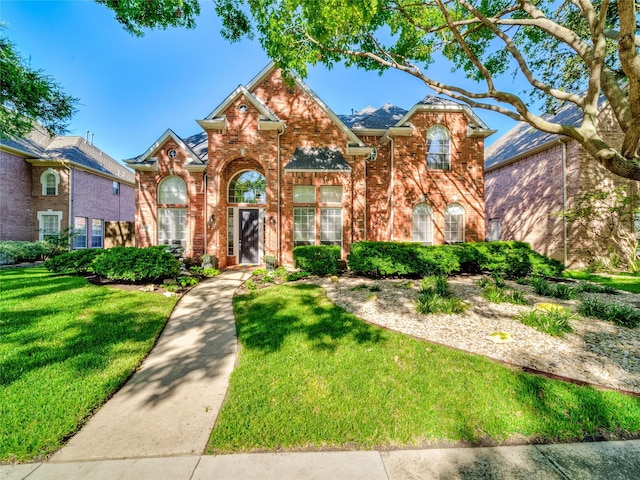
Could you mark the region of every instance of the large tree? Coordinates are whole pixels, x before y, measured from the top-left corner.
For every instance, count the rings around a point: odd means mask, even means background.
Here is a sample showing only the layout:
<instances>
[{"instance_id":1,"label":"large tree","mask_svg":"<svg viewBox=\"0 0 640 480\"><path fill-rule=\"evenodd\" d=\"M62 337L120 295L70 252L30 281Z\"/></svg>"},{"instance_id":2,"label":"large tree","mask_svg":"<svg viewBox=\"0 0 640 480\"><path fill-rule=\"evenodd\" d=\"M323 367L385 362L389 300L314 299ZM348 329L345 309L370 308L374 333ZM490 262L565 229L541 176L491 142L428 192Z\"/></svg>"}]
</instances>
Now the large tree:
<instances>
[{"instance_id":1,"label":"large tree","mask_svg":"<svg viewBox=\"0 0 640 480\"><path fill-rule=\"evenodd\" d=\"M76 110L77 99L65 93L60 85L42 71L30 67L17 51L15 44L0 34L0 138L22 137L34 128L36 122L42 125L51 135L65 133L69 121Z\"/></svg>"},{"instance_id":2,"label":"large tree","mask_svg":"<svg viewBox=\"0 0 640 480\"><path fill-rule=\"evenodd\" d=\"M305 76L309 65L320 63L330 67L339 62L369 70L397 69L420 79L431 89L472 106L501 113L515 120L529 123L534 129L573 138L612 173L640 181L640 108L639 7L635 0L569 0L561 1L527 0L251 0L213 0L223 24L223 36L232 41L256 32L266 53L281 67ZM158 9L156 15L137 16L120 10L117 18L127 26L167 27L171 18L186 22L184 6L193 4L196 0L153 0L171 8ZM609 106L625 137L620 144L602 136L598 128L598 114L605 101ZM554 122L530 105L540 105L541 100L546 112L568 103L575 105L583 114L578 125ZM445 62L477 83L475 88L463 87L466 83L445 80L450 75L439 75ZM514 76L528 85L527 92L520 92L512 80ZM112 3L127 5L146 2L130 0ZM189 13L194 16L198 13L190 7Z\"/></svg>"}]
</instances>

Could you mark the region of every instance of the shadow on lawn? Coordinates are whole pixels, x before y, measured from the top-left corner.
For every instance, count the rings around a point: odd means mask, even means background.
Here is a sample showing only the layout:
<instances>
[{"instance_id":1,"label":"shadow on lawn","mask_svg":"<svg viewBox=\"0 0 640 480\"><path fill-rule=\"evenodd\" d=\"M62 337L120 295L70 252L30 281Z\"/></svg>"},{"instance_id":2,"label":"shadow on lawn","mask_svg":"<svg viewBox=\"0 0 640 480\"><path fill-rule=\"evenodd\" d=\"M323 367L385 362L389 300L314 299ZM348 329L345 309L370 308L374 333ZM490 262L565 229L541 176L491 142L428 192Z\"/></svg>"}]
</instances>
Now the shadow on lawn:
<instances>
[{"instance_id":1,"label":"shadow on lawn","mask_svg":"<svg viewBox=\"0 0 640 480\"><path fill-rule=\"evenodd\" d=\"M248 349L256 349L268 352L274 352L279 350L288 336L303 334L316 350L333 351L338 347L338 340L349 340L357 344L378 343L385 340L385 331L368 324L330 302L319 287L305 284L286 287L293 293L284 297L282 288L272 288L268 292L262 291L259 295L249 294L233 299L237 314L237 324L239 341Z\"/></svg>"}]
</instances>

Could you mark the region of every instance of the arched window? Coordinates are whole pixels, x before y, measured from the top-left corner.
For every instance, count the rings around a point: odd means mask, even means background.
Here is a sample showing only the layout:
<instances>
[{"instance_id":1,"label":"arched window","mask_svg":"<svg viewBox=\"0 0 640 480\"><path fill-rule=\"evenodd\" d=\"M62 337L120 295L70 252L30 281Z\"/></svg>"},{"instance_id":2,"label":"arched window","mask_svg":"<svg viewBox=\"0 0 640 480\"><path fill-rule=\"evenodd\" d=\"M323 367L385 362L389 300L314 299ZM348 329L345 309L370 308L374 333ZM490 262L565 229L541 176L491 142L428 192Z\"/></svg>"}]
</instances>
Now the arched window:
<instances>
[{"instance_id":1,"label":"arched window","mask_svg":"<svg viewBox=\"0 0 640 480\"><path fill-rule=\"evenodd\" d=\"M40 179L42 187L42 195L49 196L54 196L58 195L58 188L60 181L59 175L54 169L49 168L41 174Z\"/></svg>"},{"instance_id":2,"label":"arched window","mask_svg":"<svg viewBox=\"0 0 640 480\"><path fill-rule=\"evenodd\" d=\"M444 216L444 225L445 243L455 243L464 242L464 236L465 214L463 207L455 202L447 206Z\"/></svg>"},{"instance_id":3,"label":"arched window","mask_svg":"<svg viewBox=\"0 0 640 480\"><path fill-rule=\"evenodd\" d=\"M429 169L435 169L450 170L450 135L448 129L442 125L434 125L427 130L427 165Z\"/></svg>"},{"instance_id":4,"label":"arched window","mask_svg":"<svg viewBox=\"0 0 640 480\"><path fill-rule=\"evenodd\" d=\"M425 203L419 203L413 208L412 225L412 240L415 242L420 242L426 245L430 245L433 244L433 231L432 212L430 207Z\"/></svg>"},{"instance_id":5,"label":"arched window","mask_svg":"<svg viewBox=\"0 0 640 480\"><path fill-rule=\"evenodd\" d=\"M160 183L159 188L158 203L163 204L187 204L187 198L186 185L183 179L177 176L171 176L166 178Z\"/></svg>"},{"instance_id":6,"label":"arched window","mask_svg":"<svg viewBox=\"0 0 640 480\"><path fill-rule=\"evenodd\" d=\"M266 203L266 181L265 177L256 171L244 171L234 176L229 184L228 193L228 203L241 203L262 204Z\"/></svg>"}]
</instances>

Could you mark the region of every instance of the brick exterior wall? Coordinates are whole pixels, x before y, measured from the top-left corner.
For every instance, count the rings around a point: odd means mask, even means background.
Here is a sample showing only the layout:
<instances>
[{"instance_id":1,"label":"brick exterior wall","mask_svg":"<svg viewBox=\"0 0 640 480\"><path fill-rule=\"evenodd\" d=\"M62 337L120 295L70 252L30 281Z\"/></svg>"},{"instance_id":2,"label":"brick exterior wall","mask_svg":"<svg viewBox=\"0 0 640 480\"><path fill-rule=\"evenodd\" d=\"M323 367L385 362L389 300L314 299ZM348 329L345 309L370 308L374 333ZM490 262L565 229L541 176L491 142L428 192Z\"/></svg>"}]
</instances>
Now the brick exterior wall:
<instances>
[{"instance_id":1,"label":"brick exterior wall","mask_svg":"<svg viewBox=\"0 0 640 480\"><path fill-rule=\"evenodd\" d=\"M618 244L619 238L600 239L591 232L569 222L565 223L560 214L563 210L564 198L563 189L566 181L567 208L574 206L577 197L596 190L609 191L622 185L628 193L637 197L639 182L630 181L614 175L598 164L576 141L570 140L564 145L558 143L543 151L526 156L515 162L487 172L485 176L487 235L491 219L499 219L501 240L515 240L528 242L537 251L560 261L566 261L568 268L581 268L609 254L624 255ZM609 109L600 113L600 124L602 135L621 145L622 134L611 117ZM631 213L620 228L629 232L633 227L633 219ZM562 161L563 148L566 148L566 170L564 173Z\"/></svg>"},{"instance_id":2,"label":"brick exterior wall","mask_svg":"<svg viewBox=\"0 0 640 480\"><path fill-rule=\"evenodd\" d=\"M345 259L352 243L364 240L390 240L411 241L413 207L424 200L432 207L436 243L443 243L444 210L449 203L458 202L465 210L465 240L480 241L484 238L483 138L467 137L467 117L461 113L431 114L419 111L410 119L415 129L412 137L399 137L382 145L380 136L361 137L364 144L377 147L377 160L369 161L363 156L347 155L346 144L354 142L304 89L286 84L278 70L274 70L251 90L287 126L283 133L259 128L259 111L242 94L225 109L226 129L208 131L208 162L205 185L203 173L190 173L182 167L188 157L171 138L151 154L157 158L158 171L137 171L136 240L138 246L157 244L158 184L169 175L179 175L188 185L188 203L179 207L188 208L187 228L188 236L186 256L197 256L206 253L216 256L220 267L237 264L239 256L227 253L227 211L231 207L264 209L264 254L274 255L281 264L293 264L293 211L296 206L314 207L316 211L316 243L320 242L320 208L336 206L320 204L320 186L342 186L342 252ZM293 172L284 170L296 149L304 146L339 148L352 172ZM266 198L264 204L229 204L227 197L229 183L236 174L249 170L257 171L266 178ZM426 170L426 131L437 122L449 128L452 138L451 171ZM314 204L293 205L293 190L296 185L316 186L316 200ZM173 160L166 155L172 148L179 152ZM207 221L213 214L216 220L211 226Z\"/></svg>"},{"instance_id":3,"label":"brick exterior wall","mask_svg":"<svg viewBox=\"0 0 640 480\"><path fill-rule=\"evenodd\" d=\"M69 169L54 164L50 166L32 166L32 200L33 204L32 231L31 239L36 241L39 237L39 222L36 213L50 210L54 212L62 212L62 218L60 226L61 231L69 227L72 223L69 219L69 197L70 173ZM60 179L57 195L42 195L41 174L49 168L57 172Z\"/></svg>"},{"instance_id":4,"label":"brick exterior wall","mask_svg":"<svg viewBox=\"0 0 640 480\"><path fill-rule=\"evenodd\" d=\"M0 240L32 240L32 226L33 208L31 199L32 183L31 165L25 162L23 158L0 150Z\"/></svg>"}]
</instances>

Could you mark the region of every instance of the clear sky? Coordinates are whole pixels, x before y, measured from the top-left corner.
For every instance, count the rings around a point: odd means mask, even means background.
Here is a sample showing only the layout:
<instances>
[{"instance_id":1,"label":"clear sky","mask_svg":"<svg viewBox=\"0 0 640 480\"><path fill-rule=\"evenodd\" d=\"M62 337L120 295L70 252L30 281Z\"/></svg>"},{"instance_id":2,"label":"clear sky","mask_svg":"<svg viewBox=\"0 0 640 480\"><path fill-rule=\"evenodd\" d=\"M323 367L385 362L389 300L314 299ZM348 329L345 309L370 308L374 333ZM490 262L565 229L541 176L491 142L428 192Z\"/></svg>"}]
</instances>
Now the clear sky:
<instances>
[{"instance_id":1,"label":"clear sky","mask_svg":"<svg viewBox=\"0 0 640 480\"><path fill-rule=\"evenodd\" d=\"M4 32L16 45L21 55L29 60L32 67L43 70L61 84L67 93L80 99L79 108L69 127L69 134L84 136L87 129L94 134L94 144L116 159L127 159L144 152L169 128L184 138L202 131L195 120L204 118L239 85L248 83L270 61L256 40L230 44L221 37L212 2L203 2L196 30L176 29L150 31L142 38L129 35L115 19L112 11L90 0L0 0L0 21L6 25ZM432 92L421 82L405 73L390 71L384 75L353 69L315 67L305 81L336 114L344 114L370 106L378 107L388 103L407 109ZM488 146L514 125L511 120L491 112L476 110L477 114L497 133L487 139ZM452 75L445 66L445 74Z\"/></svg>"}]
</instances>

